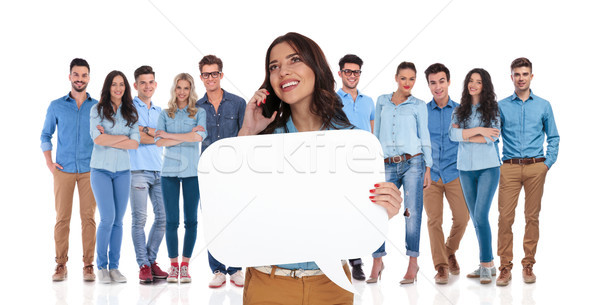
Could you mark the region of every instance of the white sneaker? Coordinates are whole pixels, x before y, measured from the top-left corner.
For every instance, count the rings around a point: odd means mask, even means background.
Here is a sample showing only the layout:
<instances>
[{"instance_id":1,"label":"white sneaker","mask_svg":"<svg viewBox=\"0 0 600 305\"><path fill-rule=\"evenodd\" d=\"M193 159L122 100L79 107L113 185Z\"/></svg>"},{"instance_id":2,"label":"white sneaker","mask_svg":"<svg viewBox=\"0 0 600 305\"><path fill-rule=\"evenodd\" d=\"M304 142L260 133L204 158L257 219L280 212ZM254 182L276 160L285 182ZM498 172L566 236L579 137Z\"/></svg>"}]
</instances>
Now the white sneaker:
<instances>
[{"instance_id":1,"label":"white sneaker","mask_svg":"<svg viewBox=\"0 0 600 305\"><path fill-rule=\"evenodd\" d=\"M118 283L126 283L127 281L126 277L122 275L118 269L112 269L108 272L110 273L110 278L114 281Z\"/></svg>"},{"instance_id":2,"label":"white sneaker","mask_svg":"<svg viewBox=\"0 0 600 305\"><path fill-rule=\"evenodd\" d=\"M167 282L170 283L176 283L178 282L179 272L179 268L171 265L169 268L168 273Z\"/></svg>"},{"instance_id":3,"label":"white sneaker","mask_svg":"<svg viewBox=\"0 0 600 305\"><path fill-rule=\"evenodd\" d=\"M180 283L190 283L191 281L191 277L189 274L188 266L184 266L186 265L180 267Z\"/></svg>"},{"instance_id":4,"label":"white sneaker","mask_svg":"<svg viewBox=\"0 0 600 305\"><path fill-rule=\"evenodd\" d=\"M219 288L223 286L226 282L226 278L225 274L221 273L220 271L216 271L213 278L209 283L209 288Z\"/></svg>"},{"instance_id":5,"label":"white sneaker","mask_svg":"<svg viewBox=\"0 0 600 305\"><path fill-rule=\"evenodd\" d=\"M111 277L109 273L109 270L105 269L99 269L97 273L98 281L100 283L106 284L110 284L111 282Z\"/></svg>"},{"instance_id":6,"label":"white sneaker","mask_svg":"<svg viewBox=\"0 0 600 305\"><path fill-rule=\"evenodd\" d=\"M244 287L244 282L245 280L244 273L240 270L235 273L231 275L230 276L230 282L236 286L239 287Z\"/></svg>"}]
</instances>

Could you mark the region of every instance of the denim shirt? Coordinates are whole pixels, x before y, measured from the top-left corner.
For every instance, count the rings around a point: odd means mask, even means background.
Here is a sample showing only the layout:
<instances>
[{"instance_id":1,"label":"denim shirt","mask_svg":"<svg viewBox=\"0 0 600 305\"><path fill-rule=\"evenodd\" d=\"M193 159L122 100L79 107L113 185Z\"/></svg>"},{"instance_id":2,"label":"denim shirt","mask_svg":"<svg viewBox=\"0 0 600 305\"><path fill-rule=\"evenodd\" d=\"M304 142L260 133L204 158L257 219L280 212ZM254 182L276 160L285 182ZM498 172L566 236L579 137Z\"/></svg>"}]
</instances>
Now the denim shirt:
<instances>
[{"instance_id":1,"label":"denim shirt","mask_svg":"<svg viewBox=\"0 0 600 305\"><path fill-rule=\"evenodd\" d=\"M162 147L158 147L154 143L150 144L144 144L140 143L138 149L128 151L129 153L131 165L131 170L161 171L162 165ZM147 107L145 103L136 96L133 101L134 104L138 113L138 125L140 126L152 128L156 129L158 121L158 118L161 112L161 108L155 105L151 102L150 108Z\"/></svg>"},{"instance_id":2,"label":"denim shirt","mask_svg":"<svg viewBox=\"0 0 600 305\"><path fill-rule=\"evenodd\" d=\"M176 145L165 147L164 154L163 166L161 175L165 177L175 177L184 178L198 176L197 169L200 156L199 142L183 142ZM158 120L157 129L171 133L190 133L195 126L206 126L206 112L201 108L197 108L197 114L190 119L187 105L185 108L176 110L174 119L168 116L168 109L163 110L160 115ZM197 131L196 133L201 136L203 140L206 138L206 131ZM155 142L162 138L156 137Z\"/></svg>"},{"instance_id":3,"label":"denim shirt","mask_svg":"<svg viewBox=\"0 0 600 305\"><path fill-rule=\"evenodd\" d=\"M385 158L406 154L416 155L422 153L425 161L426 167L432 167L433 162L429 131L428 128L428 114L426 104L421 100L411 96L403 103L396 105L391 101L393 94L385 94L378 97L375 114L374 135L378 138L381 143Z\"/></svg>"},{"instance_id":4,"label":"denim shirt","mask_svg":"<svg viewBox=\"0 0 600 305\"><path fill-rule=\"evenodd\" d=\"M356 90L358 94L355 102L350 94L340 89L336 92L341 99L343 104L343 110L351 123L358 128L372 133L370 122L375 119L375 106L373 100L369 96L363 95L360 91Z\"/></svg>"},{"instance_id":5,"label":"denim shirt","mask_svg":"<svg viewBox=\"0 0 600 305\"><path fill-rule=\"evenodd\" d=\"M501 166L498 147L498 138L494 138L492 142L489 138L485 137L486 143L480 143L468 142L464 140L462 135L463 129L467 129L484 126L481 120L481 115L477 110L480 105L472 105L472 112L464 128L454 128L450 125L450 139L459 143L457 162L458 170L465 171L472 171ZM495 123L493 120L491 128L500 129L500 118L497 116ZM459 124L456 115L457 107L452 116L452 124Z\"/></svg>"},{"instance_id":6,"label":"denim shirt","mask_svg":"<svg viewBox=\"0 0 600 305\"><path fill-rule=\"evenodd\" d=\"M544 164L545 163L549 169L556 161L558 153L560 138L554 118L552 108L548 101L535 95L530 90L530 96L526 101L522 101L515 93L499 102L500 117L502 124L503 152L503 160L518 158L535 158L544 157L544 139L546 135L547 145Z\"/></svg>"},{"instance_id":7,"label":"denim shirt","mask_svg":"<svg viewBox=\"0 0 600 305\"><path fill-rule=\"evenodd\" d=\"M236 137L242 126L245 112L246 103L244 99L238 96L223 90L223 96L217 112L212 104L208 100L207 94L196 102L196 107L204 109L206 116L206 128L208 135L202 142L202 152L212 143L223 138Z\"/></svg>"},{"instance_id":8,"label":"denim shirt","mask_svg":"<svg viewBox=\"0 0 600 305\"><path fill-rule=\"evenodd\" d=\"M69 173L84 173L90 171L90 161L94 144L90 136L89 128L90 110L99 101L92 99L88 93L86 99L78 109L75 99L71 98L70 93L65 96L51 102L48 108L41 135L41 147L42 151L52 150L53 146L51 140L58 125L57 140L56 162L64 168L61 171Z\"/></svg>"},{"instance_id":9,"label":"denim shirt","mask_svg":"<svg viewBox=\"0 0 600 305\"><path fill-rule=\"evenodd\" d=\"M454 109L460 105L450 99L445 107L440 108L434 100L430 101L427 105L428 111L428 127L430 135L432 150L433 165L431 168L431 179L436 182L441 178L443 183L448 183L458 178L459 174L457 168L457 161L458 143L450 140L449 133L449 129Z\"/></svg>"},{"instance_id":10,"label":"denim shirt","mask_svg":"<svg viewBox=\"0 0 600 305\"><path fill-rule=\"evenodd\" d=\"M94 140L101 134L96 126L101 125L104 129L104 134L111 135L126 135L132 140L140 142L139 128L137 122L130 127L126 126L127 122L123 117L121 113L121 104L114 115L114 124L108 120L100 118L97 109L98 103L90 109L90 137ZM90 165L94 169L103 169L112 172L130 170L130 165L129 154L127 150L113 147L94 144Z\"/></svg>"},{"instance_id":11,"label":"denim shirt","mask_svg":"<svg viewBox=\"0 0 600 305\"><path fill-rule=\"evenodd\" d=\"M302 262L300 263L284 264L276 265L281 268L293 270L297 269L310 270L314 270L319 269L318 265L314 262ZM291 115L286 123L287 133L294 133L299 132L293 123ZM279 127L274 130L273 134L279 134L286 133L285 127ZM352 127L348 128L352 130Z\"/></svg>"}]
</instances>

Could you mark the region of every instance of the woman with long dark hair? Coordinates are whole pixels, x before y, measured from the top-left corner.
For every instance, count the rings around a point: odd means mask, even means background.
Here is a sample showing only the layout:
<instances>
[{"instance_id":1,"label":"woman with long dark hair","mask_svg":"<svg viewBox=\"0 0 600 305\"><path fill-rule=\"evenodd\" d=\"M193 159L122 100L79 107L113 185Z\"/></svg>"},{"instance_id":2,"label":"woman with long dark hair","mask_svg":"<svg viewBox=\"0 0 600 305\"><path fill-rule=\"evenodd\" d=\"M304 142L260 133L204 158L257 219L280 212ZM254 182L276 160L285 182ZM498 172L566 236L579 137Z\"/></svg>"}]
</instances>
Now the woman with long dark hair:
<instances>
[{"instance_id":1,"label":"woman with long dark hair","mask_svg":"<svg viewBox=\"0 0 600 305\"><path fill-rule=\"evenodd\" d=\"M465 77L460 106L455 109L450 130L450 136L451 140L460 142L457 157L457 165L464 196L478 239L480 254L480 267L466 276L470 278L480 278L480 283L485 284L490 283L496 272L493 261L493 257L489 213L493 197L499 182L501 164L497 145L500 132L500 122L498 106L491 78L488 72L483 69L477 68L470 71Z\"/></svg>"},{"instance_id":2,"label":"woman with long dark hair","mask_svg":"<svg viewBox=\"0 0 600 305\"><path fill-rule=\"evenodd\" d=\"M397 89L392 93L379 96L376 106L374 129L374 134L380 141L383 149L385 165L386 181L394 183L399 189L403 185L405 197L405 239L406 255L410 256L408 267L401 284L411 284L416 280L418 269L417 258L419 254L421 220L423 207L423 189L428 187L431 183L430 169L433 163L427 116L427 107L424 101L414 97L411 92L416 80L416 66L410 62L401 62L397 68L395 78ZM375 283L383 270L382 256L386 255L385 244L373 254L373 265L370 277L366 283Z\"/></svg>"},{"instance_id":3,"label":"woman with long dark hair","mask_svg":"<svg viewBox=\"0 0 600 305\"><path fill-rule=\"evenodd\" d=\"M168 103L168 108L163 110L159 116L156 132L156 145L165 148L161 180L166 219L166 241L168 253L171 263L166 281L173 282L190 283L191 279L189 272L189 263L195 244L197 233L197 218L200 195L199 196L198 174L197 170L200 153L199 143L205 138L206 112L201 108L196 108L195 104L198 98L195 88L193 77L187 73L180 73L175 77L171 90L171 97ZM183 197L183 212L185 228L181 268L178 261L178 236L177 231L179 224L179 203L180 189L182 189Z\"/></svg>"},{"instance_id":4,"label":"woman with long dark hair","mask_svg":"<svg viewBox=\"0 0 600 305\"><path fill-rule=\"evenodd\" d=\"M138 115L134 105L129 84L125 75L119 71L112 71L107 76L104 82L99 103L90 109L90 133L94 143L90 164L91 170L90 181L100 216L96 237L96 244L98 275L99 282L103 283L118 282L126 282L126 278L118 270L123 231L122 226L130 191L130 167L128 149L137 149L140 141L139 129L137 123Z\"/></svg>"},{"instance_id":5,"label":"woman with long dark hair","mask_svg":"<svg viewBox=\"0 0 600 305\"><path fill-rule=\"evenodd\" d=\"M297 33L288 33L275 39L267 50L265 62L265 77L262 87L250 100L247 106L243 124L239 136L248 135L312 131L338 129L347 129L352 127L342 109L343 107L334 90L334 78L323 53L319 46L309 38ZM339 287L328 279L314 262L304 262L293 264L248 268L244 288L244 305L270 303L279 304L302 298L312 304L353 304L353 295ZM371 194L373 202L384 207L390 218L398 213L402 200L399 190L392 183L382 182L372 190L375 195ZM302 269L307 279L297 280L293 278L293 270ZM350 272L346 263L344 269L350 281Z\"/></svg>"}]
</instances>

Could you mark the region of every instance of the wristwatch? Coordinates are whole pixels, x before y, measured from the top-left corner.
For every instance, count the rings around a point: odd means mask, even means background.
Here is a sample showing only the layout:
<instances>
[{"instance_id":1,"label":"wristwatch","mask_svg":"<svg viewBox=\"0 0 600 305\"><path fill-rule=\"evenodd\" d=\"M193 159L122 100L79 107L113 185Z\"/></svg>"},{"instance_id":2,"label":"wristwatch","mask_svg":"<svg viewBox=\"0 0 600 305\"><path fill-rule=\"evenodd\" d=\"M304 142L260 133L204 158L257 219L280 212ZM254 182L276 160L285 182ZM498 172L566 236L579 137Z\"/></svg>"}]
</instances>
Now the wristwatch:
<instances>
[{"instance_id":1,"label":"wristwatch","mask_svg":"<svg viewBox=\"0 0 600 305\"><path fill-rule=\"evenodd\" d=\"M149 135L149 134L148 131L149 133L149 128L146 126L144 126L142 130L143 132Z\"/></svg>"}]
</instances>

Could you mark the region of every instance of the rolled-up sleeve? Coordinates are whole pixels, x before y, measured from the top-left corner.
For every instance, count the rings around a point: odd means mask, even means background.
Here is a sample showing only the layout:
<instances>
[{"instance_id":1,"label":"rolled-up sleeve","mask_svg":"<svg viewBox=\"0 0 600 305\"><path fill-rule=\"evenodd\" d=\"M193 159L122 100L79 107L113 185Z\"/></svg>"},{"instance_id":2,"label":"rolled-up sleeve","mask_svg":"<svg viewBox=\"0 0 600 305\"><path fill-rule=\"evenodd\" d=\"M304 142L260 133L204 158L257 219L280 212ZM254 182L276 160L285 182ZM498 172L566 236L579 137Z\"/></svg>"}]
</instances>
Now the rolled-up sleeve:
<instances>
[{"instance_id":1,"label":"rolled-up sleeve","mask_svg":"<svg viewBox=\"0 0 600 305\"><path fill-rule=\"evenodd\" d=\"M454 125L458 125L458 122L456 116L456 110L452 113L452 118L451 123L449 129L449 136L451 141L458 142L463 142L465 141L462 134L463 134L463 128L456 128L452 126Z\"/></svg>"},{"instance_id":2,"label":"rolled-up sleeve","mask_svg":"<svg viewBox=\"0 0 600 305\"><path fill-rule=\"evenodd\" d=\"M418 131L419 137L421 141L421 148L423 152L426 166L431 168L433 164L431 143L430 139L430 135L428 127L428 113L426 104L424 102L420 102L418 106Z\"/></svg>"},{"instance_id":3,"label":"rolled-up sleeve","mask_svg":"<svg viewBox=\"0 0 600 305\"><path fill-rule=\"evenodd\" d=\"M96 126L101 125L101 120L97 110L97 104L91 108L90 113L90 135L93 141L99 136L102 135Z\"/></svg>"},{"instance_id":4,"label":"rolled-up sleeve","mask_svg":"<svg viewBox=\"0 0 600 305\"><path fill-rule=\"evenodd\" d=\"M51 140L56 129L56 118L52 104L51 103L47 110L46 116L42 130L41 137L40 136L41 142L41 147L42 151L52 150L53 146L52 145Z\"/></svg>"},{"instance_id":5,"label":"rolled-up sleeve","mask_svg":"<svg viewBox=\"0 0 600 305\"><path fill-rule=\"evenodd\" d=\"M203 126L205 130L206 131L197 131L196 133L201 136L202 136L202 140L206 139L207 135L206 128L207 128L206 123L206 113L204 109L202 108L198 108L198 111L196 115L196 122L197 126Z\"/></svg>"},{"instance_id":6,"label":"rolled-up sleeve","mask_svg":"<svg viewBox=\"0 0 600 305\"><path fill-rule=\"evenodd\" d=\"M156 130L166 131L166 111L168 110L162 110L160 114L157 121L157 125ZM163 138L159 137L155 137L154 140L155 143L159 140Z\"/></svg>"},{"instance_id":7,"label":"rolled-up sleeve","mask_svg":"<svg viewBox=\"0 0 600 305\"><path fill-rule=\"evenodd\" d=\"M131 140L135 140L136 142L140 143L140 139L139 126L137 122L131 127L128 135Z\"/></svg>"}]
</instances>

